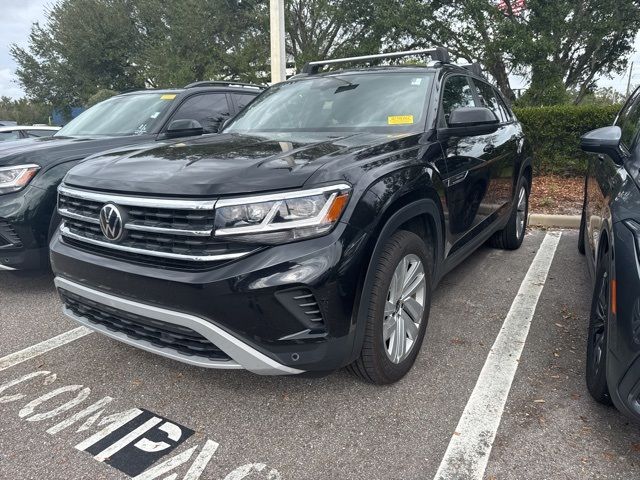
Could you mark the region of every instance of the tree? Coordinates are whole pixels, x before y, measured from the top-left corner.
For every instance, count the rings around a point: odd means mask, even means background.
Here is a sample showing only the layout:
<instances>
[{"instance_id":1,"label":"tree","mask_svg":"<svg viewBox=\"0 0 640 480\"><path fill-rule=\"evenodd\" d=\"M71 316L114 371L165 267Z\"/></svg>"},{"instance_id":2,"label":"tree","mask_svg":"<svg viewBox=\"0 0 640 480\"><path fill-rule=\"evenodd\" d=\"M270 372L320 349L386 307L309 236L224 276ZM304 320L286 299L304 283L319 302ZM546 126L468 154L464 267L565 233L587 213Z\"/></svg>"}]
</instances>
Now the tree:
<instances>
[{"instance_id":1,"label":"tree","mask_svg":"<svg viewBox=\"0 0 640 480\"><path fill-rule=\"evenodd\" d=\"M286 3L286 14L287 48L289 55L293 58L298 69L306 62L321 59L372 54L380 52L384 45L393 39L394 34L392 18L396 16L402 3L398 0L374 0L366 2L358 0L291 0Z\"/></svg>"},{"instance_id":2,"label":"tree","mask_svg":"<svg viewBox=\"0 0 640 480\"><path fill-rule=\"evenodd\" d=\"M500 32L509 15L515 16L515 12L505 13L493 0L405 0L399 18L399 38L409 48L423 48L433 46L446 46L455 60L462 59L467 62L480 62L488 73L492 75L503 94L513 100L516 96L510 87L508 53L501 41Z\"/></svg>"},{"instance_id":3,"label":"tree","mask_svg":"<svg viewBox=\"0 0 640 480\"><path fill-rule=\"evenodd\" d=\"M7 97L0 97L0 118L2 119L15 121L19 124L26 125L30 125L38 123L48 125L52 111L52 106L39 103L32 103L25 99L13 100Z\"/></svg>"},{"instance_id":4,"label":"tree","mask_svg":"<svg viewBox=\"0 0 640 480\"><path fill-rule=\"evenodd\" d=\"M268 32L268 2L256 0L189 0L167 2L163 0L137 0L138 23L142 38L143 49L137 60L144 72L144 77L149 85L155 87L181 87L188 83L201 80L222 79L263 83L268 80L269 37Z\"/></svg>"},{"instance_id":5,"label":"tree","mask_svg":"<svg viewBox=\"0 0 640 480\"><path fill-rule=\"evenodd\" d=\"M61 106L84 105L92 94L101 89L120 91L150 87L181 87L194 81L208 79L224 79L262 81L266 79L268 52L268 12L264 2L257 0L188 0L167 2L163 0L60 0L49 10L44 25L34 24L27 49L13 45L11 51L18 65L17 75L29 98Z\"/></svg>"},{"instance_id":6,"label":"tree","mask_svg":"<svg viewBox=\"0 0 640 480\"><path fill-rule=\"evenodd\" d=\"M509 82L509 74L515 72L531 77L531 89L524 100L534 104L562 103L568 99L567 90L576 89L580 92L574 100L578 104L593 87L595 80L602 74L620 72L625 68L635 35L640 28L640 0L527 0L525 10L516 7L520 2L516 0L407 0L404 4L402 18L403 41L410 46L443 45L449 47L453 55L469 61L479 61L494 78L502 92L511 99L516 99Z\"/></svg>"},{"instance_id":7,"label":"tree","mask_svg":"<svg viewBox=\"0 0 640 480\"><path fill-rule=\"evenodd\" d=\"M551 2L544 0L529 0L527 17L508 24L503 35L519 39L507 46L515 65L524 71L530 71L531 87L527 96L535 101L537 97L544 98L549 89L578 90L573 102L580 103L585 96L594 89L597 78L603 74L620 73L625 70L629 55L633 50L633 42L640 27L640 0L555 0Z\"/></svg>"},{"instance_id":8,"label":"tree","mask_svg":"<svg viewBox=\"0 0 640 480\"><path fill-rule=\"evenodd\" d=\"M144 87L144 82L133 60L137 55L140 43L136 22L131 14L133 7L133 0L62 0L51 7L44 25L34 24L29 40L29 46L25 49L15 45L11 46L11 52L18 65L17 75L29 98L62 106L81 105L99 89L123 90Z\"/></svg>"}]
</instances>

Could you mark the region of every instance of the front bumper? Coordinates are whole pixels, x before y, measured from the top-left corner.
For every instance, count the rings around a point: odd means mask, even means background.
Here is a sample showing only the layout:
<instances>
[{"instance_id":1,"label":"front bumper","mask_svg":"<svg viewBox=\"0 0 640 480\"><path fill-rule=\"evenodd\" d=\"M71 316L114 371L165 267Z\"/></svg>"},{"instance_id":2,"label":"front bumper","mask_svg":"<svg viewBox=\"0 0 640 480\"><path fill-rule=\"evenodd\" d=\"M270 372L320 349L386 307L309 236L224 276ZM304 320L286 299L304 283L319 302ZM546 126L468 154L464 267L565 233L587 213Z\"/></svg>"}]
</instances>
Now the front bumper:
<instances>
[{"instance_id":1,"label":"front bumper","mask_svg":"<svg viewBox=\"0 0 640 480\"><path fill-rule=\"evenodd\" d=\"M65 290L98 305L98 309L117 309L119 316L132 314L141 317L143 322L158 321L168 324L163 332L183 326L203 337L224 353L225 358L207 358L162 344L93 321L79 309L72 311L67 303L65 313L84 325L112 337L143 349L188 363L211 368L243 368L259 374L294 374L306 371L332 371L349 363L354 359L356 331L355 312L359 298L359 285L366 266L366 233L341 223L332 233L324 237L266 249L207 270L187 271L155 267L103 256L66 243L58 233L51 242L51 262L56 278L56 285L65 300ZM304 298L298 301L302 306L314 304L312 319L304 317L291 299Z\"/></svg>"},{"instance_id":2,"label":"front bumper","mask_svg":"<svg viewBox=\"0 0 640 480\"><path fill-rule=\"evenodd\" d=\"M46 191L30 185L24 191L0 196L0 270L16 270L41 268L47 265L48 257L48 251L47 242L52 213L55 206L55 199Z\"/></svg>"},{"instance_id":3,"label":"front bumper","mask_svg":"<svg viewBox=\"0 0 640 480\"><path fill-rule=\"evenodd\" d=\"M616 407L628 416L640 422L640 258L637 251L635 238L631 231L620 221L614 225L615 250L615 259L613 277L617 283L617 313L609 325L609 336L607 362L607 380L611 397Z\"/></svg>"},{"instance_id":4,"label":"front bumper","mask_svg":"<svg viewBox=\"0 0 640 480\"><path fill-rule=\"evenodd\" d=\"M297 374L303 371L279 364L273 360L214 324L195 316L131 301L101 292L70 281L63 278L57 277L54 283L59 290L71 293L101 305L105 305L117 310L166 323L185 327L198 333L215 345L227 355L228 359L211 360L204 357L186 356L170 348L160 347L149 341L132 338L124 333L112 330L97 323L92 322L82 315L75 312L66 305L62 308L65 314L83 325L110 337L145 350L201 367L224 369L237 369L244 368L258 374L272 375L279 374Z\"/></svg>"}]
</instances>

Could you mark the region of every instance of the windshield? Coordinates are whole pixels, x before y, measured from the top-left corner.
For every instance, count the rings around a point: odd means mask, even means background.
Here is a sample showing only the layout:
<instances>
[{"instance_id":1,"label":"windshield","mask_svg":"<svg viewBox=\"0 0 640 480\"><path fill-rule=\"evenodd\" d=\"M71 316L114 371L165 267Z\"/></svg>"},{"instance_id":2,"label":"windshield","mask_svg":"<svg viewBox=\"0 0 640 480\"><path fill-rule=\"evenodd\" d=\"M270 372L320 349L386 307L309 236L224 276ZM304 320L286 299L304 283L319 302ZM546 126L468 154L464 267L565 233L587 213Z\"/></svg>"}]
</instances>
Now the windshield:
<instances>
[{"instance_id":1,"label":"windshield","mask_svg":"<svg viewBox=\"0 0 640 480\"><path fill-rule=\"evenodd\" d=\"M116 96L95 105L84 112L56 133L56 136L115 136L140 135L153 132L159 120L175 98L177 94L159 93L144 93L131 95Z\"/></svg>"},{"instance_id":2,"label":"windshield","mask_svg":"<svg viewBox=\"0 0 640 480\"><path fill-rule=\"evenodd\" d=\"M255 100L228 125L224 132L301 131L362 130L368 131L399 132L418 130L424 126L425 104L433 76L429 73L386 73L347 74L308 78L286 82L273 86Z\"/></svg>"}]
</instances>

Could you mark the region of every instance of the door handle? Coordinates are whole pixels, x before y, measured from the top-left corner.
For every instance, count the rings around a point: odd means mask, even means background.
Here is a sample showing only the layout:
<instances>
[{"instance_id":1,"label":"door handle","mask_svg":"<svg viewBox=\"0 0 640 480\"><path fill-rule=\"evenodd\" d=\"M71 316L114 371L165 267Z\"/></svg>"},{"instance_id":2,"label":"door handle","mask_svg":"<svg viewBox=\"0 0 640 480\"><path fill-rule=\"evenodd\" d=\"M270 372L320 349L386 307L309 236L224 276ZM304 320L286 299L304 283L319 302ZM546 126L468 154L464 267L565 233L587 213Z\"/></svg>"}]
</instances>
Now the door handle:
<instances>
[{"instance_id":1,"label":"door handle","mask_svg":"<svg viewBox=\"0 0 640 480\"><path fill-rule=\"evenodd\" d=\"M489 144L485 146L483 150L486 153L491 153L495 150L495 146L493 144Z\"/></svg>"}]
</instances>

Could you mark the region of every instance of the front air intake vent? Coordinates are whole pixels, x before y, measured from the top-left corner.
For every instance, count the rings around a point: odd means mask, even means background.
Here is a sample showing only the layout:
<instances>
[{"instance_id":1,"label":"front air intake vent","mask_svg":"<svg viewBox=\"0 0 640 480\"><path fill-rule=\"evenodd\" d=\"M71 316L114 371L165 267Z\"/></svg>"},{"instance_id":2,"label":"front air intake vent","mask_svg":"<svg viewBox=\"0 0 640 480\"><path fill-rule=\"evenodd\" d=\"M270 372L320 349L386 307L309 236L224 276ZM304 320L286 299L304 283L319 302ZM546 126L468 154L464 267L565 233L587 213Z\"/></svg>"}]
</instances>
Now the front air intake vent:
<instances>
[{"instance_id":1,"label":"front air intake vent","mask_svg":"<svg viewBox=\"0 0 640 480\"><path fill-rule=\"evenodd\" d=\"M19 248L22 246L22 242L13 228L9 223L5 220L0 219L0 248Z\"/></svg>"},{"instance_id":2,"label":"front air intake vent","mask_svg":"<svg viewBox=\"0 0 640 480\"><path fill-rule=\"evenodd\" d=\"M325 325L323 316L319 305L313 293L308 288L296 288L278 292L275 295L280 302L302 325L311 330L317 330L324 329Z\"/></svg>"}]
</instances>

